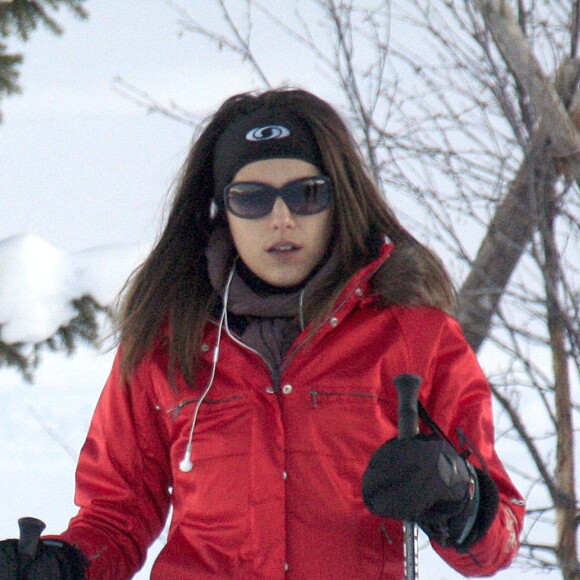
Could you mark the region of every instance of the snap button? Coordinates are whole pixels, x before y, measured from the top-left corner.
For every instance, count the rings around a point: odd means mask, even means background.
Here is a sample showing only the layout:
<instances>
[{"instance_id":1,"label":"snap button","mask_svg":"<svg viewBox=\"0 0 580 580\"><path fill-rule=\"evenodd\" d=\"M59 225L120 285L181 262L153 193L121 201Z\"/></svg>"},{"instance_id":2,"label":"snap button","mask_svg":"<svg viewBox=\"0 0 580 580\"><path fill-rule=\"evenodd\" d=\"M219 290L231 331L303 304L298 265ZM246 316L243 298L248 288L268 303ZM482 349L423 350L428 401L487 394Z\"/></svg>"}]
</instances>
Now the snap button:
<instances>
[{"instance_id":1,"label":"snap button","mask_svg":"<svg viewBox=\"0 0 580 580\"><path fill-rule=\"evenodd\" d=\"M286 562L284 566L285 572L288 572L289 568L289 564L287 563Z\"/></svg>"},{"instance_id":2,"label":"snap button","mask_svg":"<svg viewBox=\"0 0 580 580\"><path fill-rule=\"evenodd\" d=\"M283 386L282 389L283 394L287 394L285 395L292 393L293 387L291 386L293 385L287 384Z\"/></svg>"},{"instance_id":3,"label":"snap button","mask_svg":"<svg viewBox=\"0 0 580 580\"><path fill-rule=\"evenodd\" d=\"M285 471L283 471L283 479L286 480L288 476L287 472Z\"/></svg>"},{"instance_id":4,"label":"snap button","mask_svg":"<svg viewBox=\"0 0 580 580\"><path fill-rule=\"evenodd\" d=\"M338 323L338 319L336 317L332 317L329 322L332 327L336 327Z\"/></svg>"},{"instance_id":5,"label":"snap button","mask_svg":"<svg viewBox=\"0 0 580 580\"><path fill-rule=\"evenodd\" d=\"M361 288L357 288L355 292L355 294L357 297L361 297L363 294L363 290Z\"/></svg>"},{"instance_id":6,"label":"snap button","mask_svg":"<svg viewBox=\"0 0 580 580\"><path fill-rule=\"evenodd\" d=\"M210 349L209 345L205 343L204 342L201 346L201 347L202 352L208 352Z\"/></svg>"},{"instance_id":7,"label":"snap button","mask_svg":"<svg viewBox=\"0 0 580 580\"><path fill-rule=\"evenodd\" d=\"M274 394L275 392L274 388L272 387L267 387L266 390L267 393L270 394Z\"/></svg>"}]
</instances>

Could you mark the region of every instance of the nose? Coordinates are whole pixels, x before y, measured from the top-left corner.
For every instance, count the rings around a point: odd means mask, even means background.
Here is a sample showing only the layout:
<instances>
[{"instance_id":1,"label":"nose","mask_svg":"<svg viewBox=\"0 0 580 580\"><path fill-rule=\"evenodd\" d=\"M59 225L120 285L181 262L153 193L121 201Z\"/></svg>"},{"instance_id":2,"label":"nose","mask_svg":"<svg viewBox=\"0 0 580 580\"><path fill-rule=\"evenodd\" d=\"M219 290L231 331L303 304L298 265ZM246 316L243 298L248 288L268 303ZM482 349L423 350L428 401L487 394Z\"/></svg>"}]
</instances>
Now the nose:
<instances>
[{"instance_id":1,"label":"nose","mask_svg":"<svg viewBox=\"0 0 580 580\"><path fill-rule=\"evenodd\" d=\"M294 216L282 198L278 197L275 201L274 205L270 214L271 224L275 229L282 228L291 228L296 225Z\"/></svg>"}]
</instances>

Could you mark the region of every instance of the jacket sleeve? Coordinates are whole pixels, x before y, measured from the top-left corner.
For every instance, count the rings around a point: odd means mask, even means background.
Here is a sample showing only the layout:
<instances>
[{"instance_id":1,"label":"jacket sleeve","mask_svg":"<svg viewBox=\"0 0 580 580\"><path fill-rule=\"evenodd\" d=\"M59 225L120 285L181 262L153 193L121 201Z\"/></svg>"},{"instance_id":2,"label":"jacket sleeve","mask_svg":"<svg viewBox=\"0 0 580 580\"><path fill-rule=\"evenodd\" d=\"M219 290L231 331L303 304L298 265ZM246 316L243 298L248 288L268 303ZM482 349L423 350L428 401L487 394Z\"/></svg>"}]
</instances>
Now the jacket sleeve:
<instances>
[{"instance_id":1,"label":"jacket sleeve","mask_svg":"<svg viewBox=\"0 0 580 580\"><path fill-rule=\"evenodd\" d=\"M142 363L128 384L121 380L118 352L111 373L99 400L77 465L75 501L80 509L60 538L79 547L89 560L88 579L119 580L131 577L144 564L147 549L162 530L168 513L170 478L166 437L156 416L157 411L151 397L150 375Z\"/></svg>"},{"instance_id":2,"label":"jacket sleeve","mask_svg":"<svg viewBox=\"0 0 580 580\"><path fill-rule=\"evenodd\" d=\"M524 501L507 474L494 448L494 427L490 386L481 370L475 355L465 339L458 323L440 312L440 319L431 329L423 321L415 327L407 338L418 357L423 359L419 363L424 372L425 381L422 387L422 401L431 416L460 452L467 452L468 459L482 476L481 481L487 489L484 499L480 504L480 509L488 512L480 514L486 530L480 538L464 553L451 548L444 548L433 542L433 547L448 564L465 576L484 576L491 575L509 565L517 553L525 510Z\"/></svg>"}]
</instances>

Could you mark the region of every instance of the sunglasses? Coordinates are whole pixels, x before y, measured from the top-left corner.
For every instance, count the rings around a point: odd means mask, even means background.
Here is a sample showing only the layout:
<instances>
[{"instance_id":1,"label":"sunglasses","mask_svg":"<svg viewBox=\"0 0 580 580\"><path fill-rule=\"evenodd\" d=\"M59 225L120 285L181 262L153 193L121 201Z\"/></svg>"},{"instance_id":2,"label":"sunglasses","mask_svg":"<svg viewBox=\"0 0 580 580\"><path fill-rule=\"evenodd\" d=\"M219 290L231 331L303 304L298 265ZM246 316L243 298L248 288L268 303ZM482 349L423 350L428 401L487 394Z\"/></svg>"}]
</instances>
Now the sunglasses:
<instances>
[{"instance_id":1,"label":"sunglasses","mask_svg":"<svg viewBox=\"0 0 580 580\"><path fill-rule=\"evenodd\" d=\"M298 215L309 215L321 212L331 204L332 194L330 179L324 175L305 178L290 182L279 189L267 184L256 182L244 182L232 183L224 189L223 200L216 200L226 207L229 212L241 218L248 219L256 219L268 215L272 210L277 197L281 197L291 212Z\"/></svg>"}]
</instances>

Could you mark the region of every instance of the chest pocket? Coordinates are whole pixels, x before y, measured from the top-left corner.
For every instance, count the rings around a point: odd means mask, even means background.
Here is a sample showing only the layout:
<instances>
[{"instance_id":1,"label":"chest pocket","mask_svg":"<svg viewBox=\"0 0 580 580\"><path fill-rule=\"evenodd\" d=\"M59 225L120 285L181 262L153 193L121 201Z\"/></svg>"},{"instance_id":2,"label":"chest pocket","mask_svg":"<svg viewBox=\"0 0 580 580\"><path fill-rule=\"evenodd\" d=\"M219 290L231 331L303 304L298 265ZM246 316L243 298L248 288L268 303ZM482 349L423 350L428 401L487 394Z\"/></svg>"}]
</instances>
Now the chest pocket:
<instances>
[{"instance_id":1,"label":"chest pocket","mask_svg":"<svg viewBox=\"0 0 580 580\"><path fill-rule=\"evenodd\" d=\"M312 386L296 397L294 405L285 405L287 412L287 441L288 449L300 452L314 453L327 456L354 460L358 462L367 460L377 447L387 439L396 435L396 429L388 417L388 408L392 403L375 393L362 390L359 385L356 389L330 388L319 389Z\"/></svg>"},{"instance_id":2,"label":"chest pocket","mask_svg":"<svg viewBox=\"0 0 580 580\"><path fill-rule=\"evenodd\" d=\"M194 463L217 458L249 454L249 447L251 428L251 413L244 394L233 394L221 397L207 398L200 404L199 398L191 398L183 400L173 407L166 410L166 421L169 425L172 442L172 456L174 462L179 463L184 453L196 411L197 415L192 440L192 456Z\"/></svg>"}]
</instances>

